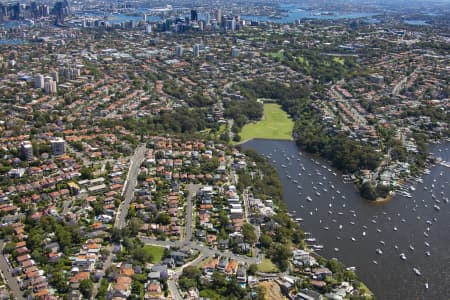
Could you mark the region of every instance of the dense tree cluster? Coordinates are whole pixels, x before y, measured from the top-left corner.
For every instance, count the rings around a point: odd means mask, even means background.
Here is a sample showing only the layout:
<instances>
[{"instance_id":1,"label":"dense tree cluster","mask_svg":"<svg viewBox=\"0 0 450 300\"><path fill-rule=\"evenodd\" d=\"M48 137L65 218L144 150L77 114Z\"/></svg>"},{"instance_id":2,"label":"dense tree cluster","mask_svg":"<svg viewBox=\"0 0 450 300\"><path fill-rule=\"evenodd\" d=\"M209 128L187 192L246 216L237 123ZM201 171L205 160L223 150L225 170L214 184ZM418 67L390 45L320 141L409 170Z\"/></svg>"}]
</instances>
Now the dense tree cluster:
<instances>
[{"instance_id":1,"label":"dense tree cluster","mask_svg":"<svg viewBox=\"0 0 450 300\"><path fill-rule=\"evenodd\" d=\"M211 281L207 281L201 280L201 272L197 267L189 266L183 269L183 272L179 279L179 284L183 289L196 288L200 291L200 296L211 299L222 299L229 300L248 299L249 289L240 287L240 285L234 277L227 279L225 275L216 271L213 273ZM259 293L256 299L263 299L263 295Z\"/></svg>"}]
</instances>

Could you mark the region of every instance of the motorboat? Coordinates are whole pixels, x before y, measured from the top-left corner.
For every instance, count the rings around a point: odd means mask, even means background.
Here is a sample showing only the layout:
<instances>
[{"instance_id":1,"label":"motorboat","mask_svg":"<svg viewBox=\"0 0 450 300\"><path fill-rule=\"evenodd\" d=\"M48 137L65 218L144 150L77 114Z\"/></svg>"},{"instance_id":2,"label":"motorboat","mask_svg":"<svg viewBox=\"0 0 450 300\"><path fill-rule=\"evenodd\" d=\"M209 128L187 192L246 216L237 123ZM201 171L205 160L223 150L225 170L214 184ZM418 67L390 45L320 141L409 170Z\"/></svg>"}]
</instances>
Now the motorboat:
<instances>
[{"instance_id":1,"label":"motorboat","mask_svg":"<svg viewBox=\"0 0 450 300\"><path fill-rule=\"evenodd\" d=\"M416 275L421 276L422 275L419 269L415 268L413 268L413 270Z\"/></svg>"},{"instance_id":2,"label":"motorboat","mask_svg":"<svg viewBox=\"0 0 450 300\"><path fill-rule=\"evenodd\" d=\"M406 260L407 258L405 254L403 252L402 254L401 252L400 257L402 260Z\"/></svg>"}]
</instances>

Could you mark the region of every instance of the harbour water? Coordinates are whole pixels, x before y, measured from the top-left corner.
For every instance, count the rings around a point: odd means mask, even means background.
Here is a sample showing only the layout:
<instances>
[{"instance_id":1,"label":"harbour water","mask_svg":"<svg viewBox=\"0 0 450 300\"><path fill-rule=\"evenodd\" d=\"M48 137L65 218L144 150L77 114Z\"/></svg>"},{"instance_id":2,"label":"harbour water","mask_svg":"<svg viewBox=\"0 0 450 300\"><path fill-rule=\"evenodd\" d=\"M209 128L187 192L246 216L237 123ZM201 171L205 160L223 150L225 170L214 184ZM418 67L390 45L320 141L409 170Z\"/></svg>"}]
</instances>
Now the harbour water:
<instances>
[{"instance_id":1,"label":"harbour water","mask_svg":"<svg viewBox=\"0 0 450 300\"><path fill-rule=\"evenodd\" d=\"M283 3L280 4L280 8L286 11L286 14L278 18L276 18L269 16L259 16L245 15L241 16L242 19L251 20L255 20L267 22L282 23L291 23L297 20L306 19L316 19L329 20L344 19L365 18L369 18L378 14L371 12L346 12L332 11L334 12L319 10L313 10L305 9L300 7L296 4Z\"/></svg>"},{"instance_id":2,"label":"harbour water","mask_svg":"<svg viewBox=\"0 0 450 300\"><path fill-rule=\"evenodd\" d=\"M424 174L421 179L411 181L404 189L403 195L398 194L388 203L381 205L374 205L360 197L353 184L344 183L341 176L326 163L317 160L306 154L301 154L293 141L252 140L242 145L244 149L251 148L268 157L277 169L283 184L284 200L290 211L298 218L303 218L302 228L318 240L313 244L325 245L318 253L328 258L336 257L348 266L355 266L358 275L376 295L377 299L450 299L450 252L447 248L450 244L450 204L448 200L450 193L450 169L442 165L433 166L428 174ZM445 161L450 161L450 143L442 145L435 145L429 149ZM414 269L422 274L417 275Z\"/></svg>"}]
</instances>

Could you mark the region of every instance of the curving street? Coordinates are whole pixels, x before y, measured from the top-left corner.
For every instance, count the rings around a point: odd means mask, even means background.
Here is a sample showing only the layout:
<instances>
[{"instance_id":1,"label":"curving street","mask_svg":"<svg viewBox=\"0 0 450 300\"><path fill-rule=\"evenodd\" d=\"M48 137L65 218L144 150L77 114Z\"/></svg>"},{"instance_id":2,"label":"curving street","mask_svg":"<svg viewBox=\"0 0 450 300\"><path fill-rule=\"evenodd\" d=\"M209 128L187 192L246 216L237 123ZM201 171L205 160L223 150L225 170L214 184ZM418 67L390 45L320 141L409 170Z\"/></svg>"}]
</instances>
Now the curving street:
<instances>
[{"instance_id":1,"label":"curving street","mask_svg":"<svg viewBox=\"0 0 450 300\"><path fill-rule=\"evenodd\" d=\"M118 209L114 226L116 228L121 229L125 226L126 222L126 216L127 216L131 201L134 199L134 192L137 182L137 178L141 163L144 159L145 155L146 147L141 145L136 150L134 155L130 160L130 165L129 169L125 183L122 196L124 200L121 204Z\"/></svg>"}]
</instances>

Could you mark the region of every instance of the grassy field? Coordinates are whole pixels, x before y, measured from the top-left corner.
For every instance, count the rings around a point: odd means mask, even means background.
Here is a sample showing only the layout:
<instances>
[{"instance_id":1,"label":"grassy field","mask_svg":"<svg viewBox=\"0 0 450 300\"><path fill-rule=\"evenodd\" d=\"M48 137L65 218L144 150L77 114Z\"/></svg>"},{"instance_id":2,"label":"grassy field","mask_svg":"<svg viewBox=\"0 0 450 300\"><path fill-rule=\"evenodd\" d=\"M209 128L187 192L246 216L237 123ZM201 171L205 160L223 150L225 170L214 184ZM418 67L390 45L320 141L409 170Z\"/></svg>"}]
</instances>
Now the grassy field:
<instances>
[{"instance_id":1,"label":"grassy field","mask_svg":"<svg viewBox=\"0 0 450 300\"><path fill-rule=\"evenodd\" d=\"M269 273L273 273L278 272L278 268L274 265L270 259L264 258L261 262L261 263L257 265L257 270L260 272Z\"/></svg>"},{"instance_id":2,"label":"grassy field","mask_svg":"<svg viewBox=\"0 0 450 300\"><path fill-rule=\"evenodd\" d=\"M342 65L344 65L345 62L343 58L338 57L334 57L333 60L333 61Z\"/></svg>"},{"instance_id":3,"label":"grassy field","mask_svg":"<svg viewBox=\"0 0 450 300\"><path fill-rule=\"evenodd\" d=\"M280 58L282 58L284 54L284 50L280 50L277 52L265 52L264 54L269 57L274 58L282 59Z\"/></svg>"},{"instance_id":4,"label":"grassy field","mask_svg":"<svg viewBox=\"0 0 450 300\"><path fill-rule=\"evenodd\" d=\"M153 263L159 263L162 259L164 253L164 249L163 247L148 245L144 246L144 248L146 252L151 254L153 258Z\"/></svg>"},{"instance_id":5,"label":"grassy field","mask_svg":"<svg viewBox=\"0 0 450 300\"><path fill-rule=\"evenodd\" d=\"M269 104L264 104L264 114L263 119L255 123L251 123L244 126L240 134L241 138L241 141L246 141L255 138L273 139L286 140L292 140L292 131L294 123L287 113L281 109L280 105L272 103L267 103Z\"/></svg>"}]
</instances>

